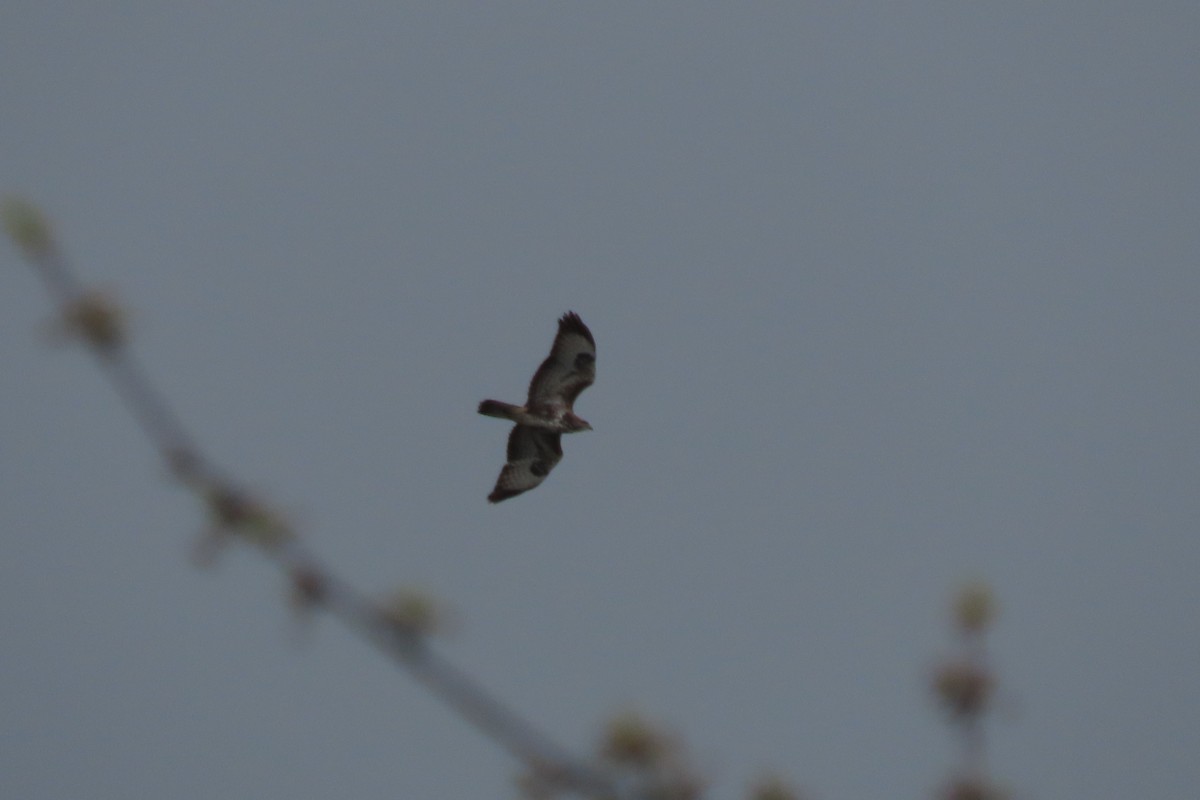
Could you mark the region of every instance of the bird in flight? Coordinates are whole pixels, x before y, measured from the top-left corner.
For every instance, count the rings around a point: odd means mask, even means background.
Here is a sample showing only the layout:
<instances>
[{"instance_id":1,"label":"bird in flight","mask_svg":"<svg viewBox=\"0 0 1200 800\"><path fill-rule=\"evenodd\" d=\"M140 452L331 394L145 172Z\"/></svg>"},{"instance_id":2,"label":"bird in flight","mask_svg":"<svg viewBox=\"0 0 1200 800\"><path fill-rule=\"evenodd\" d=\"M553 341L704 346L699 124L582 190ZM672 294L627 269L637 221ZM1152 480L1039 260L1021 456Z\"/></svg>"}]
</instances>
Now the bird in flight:
<instances>
[{"instance_id":1,"label":"bird in flight","mask_svg":"<svg viewBox=\"0 0 1200 800\"><path fill-rule=\"evenodd\" d=\"M558 330L550 353L533 375L525 405L521 406L490 399L481 401L477 410L481 414L516 422L509 435L506 460L493 490L487 498L490 503L497 503L537 487L562 458L561 434L592 430L591 424L574 414L573 404L578 395L595 381L595 343L591 332L576 313L568 312L558 320Z\"/></svg>"}]
</instances>

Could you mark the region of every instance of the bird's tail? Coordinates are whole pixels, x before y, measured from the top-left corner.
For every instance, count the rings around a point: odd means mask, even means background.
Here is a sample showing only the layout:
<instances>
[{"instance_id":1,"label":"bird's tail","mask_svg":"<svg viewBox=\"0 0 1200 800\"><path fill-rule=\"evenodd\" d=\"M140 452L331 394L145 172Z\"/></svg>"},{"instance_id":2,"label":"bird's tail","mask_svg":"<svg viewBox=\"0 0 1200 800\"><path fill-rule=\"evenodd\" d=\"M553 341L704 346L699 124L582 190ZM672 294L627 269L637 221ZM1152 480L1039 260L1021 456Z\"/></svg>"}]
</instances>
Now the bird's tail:
<instances>
[{"instance_id":1,"label":"bird's tail","mask_svg":"<svg viewBox=\"0 0 1200 800\"><path fill-rule=\"evenodd\" d=\"M478 414L510 420L514 420L517 413L522 407L490 399L486 399L480 402L478 409Z\"/></svg>"}]
</instances>

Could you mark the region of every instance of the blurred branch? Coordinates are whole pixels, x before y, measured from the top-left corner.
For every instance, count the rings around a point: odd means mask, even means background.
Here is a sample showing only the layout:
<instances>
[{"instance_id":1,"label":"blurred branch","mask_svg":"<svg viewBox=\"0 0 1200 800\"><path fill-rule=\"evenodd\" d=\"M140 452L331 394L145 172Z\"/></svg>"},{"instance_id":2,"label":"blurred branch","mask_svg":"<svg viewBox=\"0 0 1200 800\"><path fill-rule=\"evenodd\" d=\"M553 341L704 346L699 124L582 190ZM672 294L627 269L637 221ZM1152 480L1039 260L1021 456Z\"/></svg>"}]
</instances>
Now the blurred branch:
<instances>
[{"instance_id":1,"label":"blurred branch","mask_svg":"<svg viewBox=\"0 0 1200 800\"><path fill-rule=\"evenodd\" d=\"M81 341L95 357L128 410L168 466L175 479L201 497L213 521L201 548L208 555L234 538L256 545L288 575L295 599L306 608L321 608L376 646L468 722L523 763L540 784L584 796L614 797L621 796L606 769L576 758L430 647L426 619L412 603L398 612L396 607L377 604L334 574L305 549L284 517L215 467L191 437L163 394L157 389L130 352L123 311L112 297L83 286L54 240L49 224L38 210L26 201L5 200L1 214L8 233L42 280L60 312L59 327L66 334Z\"/></svg>"},{"instance_id":2,"label":"blurred branch","mask_svg":"<svg viewBox=\"0 0 1200 800\"><path fill-rule=\"evenodd\" d=\"M294 601L304 610L322 609L373 644L462 717L520 761L527 771L518 784L525 797L538 800L572 794L608 800L697 800L705 789L678 739L652 727L634 713L621 714L612 721L592 759L576 758L439 654L429 645L428 636L437 623L436 610L424 596L402 592L386 603L375 602L335 575L306 549L282 515L218 469L198 447L163 394L158 391L129 350L123 310L110 295L83 286L54 242L49 225L35 207L20 200L7 200L2 207L3 225L44 283L59 310L58 330L82 342L93 354L126 407L170 469L172 476L202 500L212 521L197 551L206 560L233 540L255 545L288 575ZM961 642L960 652L937 666L932 687L962 740L962 764L942 791L945 800L998 800L1005 795L987 778L983 722L994 688L983 637L996 613L989 588L978 583L961 591L955 606L955 627ZM751 800L794 800L801 795L779 778L768 775L749 789Z\"/></svg>"},{"instance_id":3,"label":"blurred branch","mask_svg":"<svg viewBox=\"0 0 1200 800\"><path fill-rule=\"evenodd\" d=\"M984 720L991 707L994 679L988 660L985 635L995 616L995 605L990 588L980 582L965 586L959 593L954 604L954 627L960 641L960 652L942 662L935 671L932 682L935 694L958 732L962 743L962 763L942 793L945 800L1002 800L1006 794L992 782L987 773Z\"/></svg>"}]
</instances>

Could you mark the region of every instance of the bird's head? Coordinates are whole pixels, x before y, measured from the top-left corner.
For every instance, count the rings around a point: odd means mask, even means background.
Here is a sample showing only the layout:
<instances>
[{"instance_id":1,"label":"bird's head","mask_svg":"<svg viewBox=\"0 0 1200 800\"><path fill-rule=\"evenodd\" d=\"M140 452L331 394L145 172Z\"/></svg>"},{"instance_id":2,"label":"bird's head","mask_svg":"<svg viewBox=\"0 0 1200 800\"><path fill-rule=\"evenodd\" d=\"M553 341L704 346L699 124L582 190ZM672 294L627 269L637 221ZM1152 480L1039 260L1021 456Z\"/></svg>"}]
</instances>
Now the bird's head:
<instances>
[{"instance_id":1,"label":"bird's head","mask_svg":"<svg viewBox=\"0 0 1200 800\"><path fill-rule=\"evenodd\" d=\"M593 430L592 426L585 420L570 412L563 420L569 432L589 431Z\"/></svg>"}]
</instances>

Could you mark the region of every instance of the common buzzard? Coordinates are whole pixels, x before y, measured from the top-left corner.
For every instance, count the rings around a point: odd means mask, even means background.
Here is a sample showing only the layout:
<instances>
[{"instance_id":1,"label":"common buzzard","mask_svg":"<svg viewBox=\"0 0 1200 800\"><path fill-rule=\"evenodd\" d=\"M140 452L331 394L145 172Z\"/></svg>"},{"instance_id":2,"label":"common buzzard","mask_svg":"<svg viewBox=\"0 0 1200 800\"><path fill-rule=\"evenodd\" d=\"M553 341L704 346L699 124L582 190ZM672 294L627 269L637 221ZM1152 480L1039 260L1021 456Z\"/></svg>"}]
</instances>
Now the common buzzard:
<instances>
[{"instance_id":1,"label":"common buzzard","mask_svg":"<svg viewBox=\"0 0 1200 800\"><path fill-rule=\"evenodd\" d=\"M507 460L488 499L493 504L537 487L562 458L561 434L593 429L590 424L573 413L573 404L578 395L595 381L595 343L591 333L576 313L568 312L559 319L558 332L549 355L538 368L531 381L526 404L521 406L488 399L480 402L478 413L516 422L507 442Z\"/></svg>"}]
</instances>

